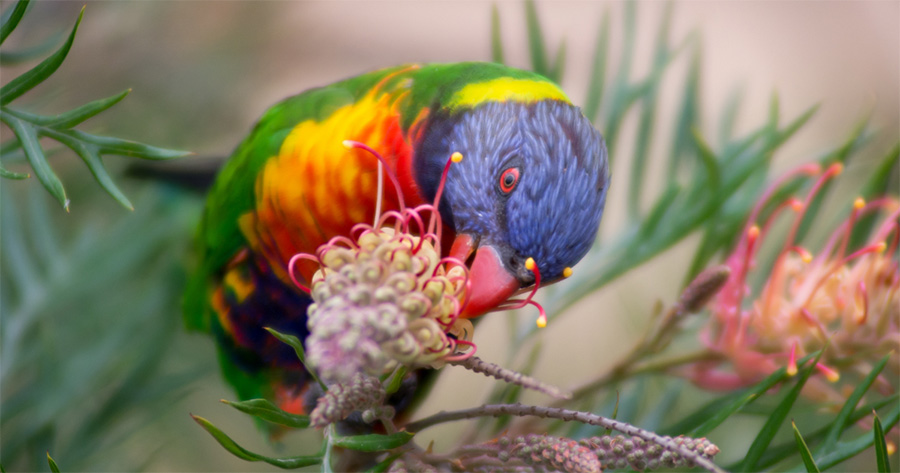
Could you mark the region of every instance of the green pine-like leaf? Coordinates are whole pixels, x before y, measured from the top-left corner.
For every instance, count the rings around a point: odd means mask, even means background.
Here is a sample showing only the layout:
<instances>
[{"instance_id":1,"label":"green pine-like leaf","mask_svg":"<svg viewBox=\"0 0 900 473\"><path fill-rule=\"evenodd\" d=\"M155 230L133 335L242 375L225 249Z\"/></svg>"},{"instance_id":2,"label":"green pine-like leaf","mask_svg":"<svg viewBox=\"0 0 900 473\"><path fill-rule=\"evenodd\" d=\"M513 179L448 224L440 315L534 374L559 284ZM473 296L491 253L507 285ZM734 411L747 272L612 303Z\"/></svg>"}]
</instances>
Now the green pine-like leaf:
<instances>
[{"instance_id":1,"label":"green pine-like leaf","mask_svg":"<svg viewBox=\"0 0 900 473\"><path fill-rule=\"evenodd\" d=\"M586 117L593 122L596 122L599 113L604 91L609 40L609 30L610 30L608 9L603 14L600 27L598 34L592 61L591 72L588 82L588 89L583 110Z\"/></svg>"},{"instance_id":2,"label":"green pine-like leaf","mask_svg":"<svg viewBox=\"0 0 900 473\"><path fill-rule=\"evenodd\" d=\"M291 414L280 409L269 401L265 399L254 399L250 400L238 402L223 400L220 401L240 411L269 422L294 428L301 429L307 428L310 423L309 417L304 415Z\"/></svg>"},{"instance_id":3,"label":"green pine-like leaf","mask_svg":"<svg viewBox=\"0 0 900 473\"><path fill-rule=\"evenodd\" d=\"M212 436L221 445L229 452L237 457L250 462L255 462L262 461L283 469L295 469L314 465L321 464L323 459L322 455L297 456L277 458L273 458L252 452L242 447L207 420L199 416L190 415L192 418Z\"/></svg>"},{"instance_id":4,"label":"green pine-like leaf","mask_svg":"<svg viewBox=\"0 0 900 473\"><path fill-rule=\"evenodd\" d=\"M693 437L700 437L708 435L709 433L732 415L742 409L743 407L757 399L770 389L789 377L786 372L786 367L782 367L774 372L765 379L754 386L746 390L717 411L706 421L697 427L690 431L689 435ZM812 358L820 356L821 352L816 352L818 353L809 355L798 361L798 367L803 365Z\"/></svg>"},{"instance_id":5,"label":"green pine-like leaf","mask_svg":"<svg viewBox=\"0 0 900 473\"><path fill-rule=\"evenodd\" d=\"M865 378L856 387L852 393L847 399L832 423L832 426L821 446L819 452L827 452L833 449L840 436L851 423L850 418L859 402L875 381L886 365L891 355L889 354L883 357L870 371Z\"/></svg>"},{"instance_id":6,"label":"green pine-like leaf","mask_svg":"<svg viewBox=\"0 0 900 473\"><path fill-rule=\"evenodd\" d=\"M491 11L491 59L494 63L505 64L504 58L503 47L500 24L499 12L496 4L493 4Z\"/></svg>"},{"instance_id":7,"label":"green pine-like leaf","mask_svg":"<svg viewBox=\"0 0 900 473\"><path fill-rule=\"evenodd\" d=\"M838 443L834 449L821 457L817 458L817 464L821 469L826 470L861 453L867 449L872 447L875 441L874 435L869 431L852 440ZM894 402L895 408L890 411L884 418L882 425L884 430L888 431L894 427L900 420L900 405L896 405L896 399Z\"/></svg>"},{"instance_id":8,"label":"green pine-like leaf","mask_svg":"<svg viewBox=\"0 0 900 473\"><path fill-rule=\"evenodd\" d=\"M52 473L61 473L57 464L51 456L49 452L47 452L47 458L49 467Z\"/></svg>"},{"instance_id":9,"label":"green pine-like leaf","mask_svg":"<svg viewBox=\"0 0 900 473\"><path fill-rule=\"evenodd\" d=\"M876 462L879 473L891 473L890 465L884 430L878 415L873 410L874 423L873 430L876 458Z\"/></svg>"},{"instance_id":10,"label":"green pine-like leaf","mask_svg":"<svg viewBox=\"0 0 900 473\"><path fill-rule=\"evenodd\" d=\"M0 44L2 44L13 30L14 30L25 13L30 0L18 0L14 6L10 7L5 11L3 13L2 25L0 25Z\"/></svg>"},{"instance_id":11,"label":"green pine-like leaf","mask_svg":"<svg viewBox=\"0 0 900 473\"><path fill-rule=\"evenodd\" d=\"M534 0L525 0L525 6L528 41L532 67L533 71L548 78L553 79L550 75L550 69L546 54L546 49L542 33Z\"/></svg>"},{"instance_id":12,"label":"green pine-like leaf","mask_svg":"<svg viewBox=\"0 0 900 473\"><path fill-rule=\"evenodd\" d=\"M358 451L367 452L376 452L390 450L406 444L413 438L414 434L406 431L403 431L388 435L374 434L369 434L353 436L335 436L332 440L332 445Z\"/></svg>"},{"instance_id":13,"label":"green pine-like leaf","mask_svg":"<svg viewBox=\"0 0 900 473\"><path fill-rule=\"evenodd\" d=\"M60 114L54 117L47 117L46 122L42 123L34 122L37 124L58 129L62 129L71 128L104 111L110 108L118 103L131 93L131 89L128 89L115 95L107 98L95 100L70 111Z\"/></svg>"},{"instance_id":14,"label":"green pine-like leaf","mask_svg":"<svg viewBox=\"0 0 900 473\"><path fill-rule=\"evenodd\" d=\"M11 171L6 169L0 165L0 177L9 179L20 180L29 178L31 174L25 173L19 173Z\"/></svg>"},{"instance_id":15,"label":"green pine-like leaf","mask_svg":"<svg viewBox=\"0 0 900 473\"><path fill-rule=\"evenodd\" d=\"M774 465L796 454L796 445L794 441L788 441L778 445L769 447L758 464L758 467L763 470L771 468ZM881 409L887 406L896 404L900 399L900 395L896 394L866 405L858 409L851 415L850 420L851 424L867 417L870 416L873 409ZM824 439L831 426L831 423L811 433L807 433L804 437L809 444L819 442ZM815 453L814 458L822 458L822 455ZM817 461L817 465L822 469L821 463Z\"/></svg>"},{"instance_id":16,"label":"green pine-like leaf","mask_svg":"<svg viewBox=\"0 0 900 473\"><path fill-rule=\"evenodd\" d=\"M794 421L791 422L796 443L802 459L806 468L807 473L819 473L820 471L816 464L808 447Z\"/></svg>"},{"instance_id":17,"label":"green pine-like leaf","mask_svg":"<svg viewBox=\"0 0 900 473\"><path fill-rule=\"evenodd\" d=\"M69 207L69 202L62 184L58 177L52 170L40 145L38 137L33 127L21 120L6 114L0 113L0 120L10 127L24 150L26 157L40 182L57 200L68 213Z\"/></svg>"},{"instance_id":18,"label":"green pine-like leaf","mask_svg":"<svg viewBox=\"0 0 900 473\"><path fill-rule=\"evenodd\" d=\"M323 382L319 379L314 370L309 367L306 361L304 348L302 342L295 336L287 334L283 334L269 327L263 327L266 330L282 342L292 347L301 362L309 373L324 390L328 390Z\"/></svg>"},{"instance_id":19,"label":"green pine-like leaf","mask_svg":"<svg viewBox=\"0 0 900 473\"><path fill-rule=\"evenodd\" d=\"M809 367L803 370L799 378L791 390L786 394L784 398L773 411L751 445L741 465L737 471L743 471L745 472L756 471L758 462L762 455L768 447L799 396L800 392L807 381L816 368L816 364L821 357L822 351L820 351Z\"/></svg>"},{"instance_id":20,"label":"green pine-like leaf","mask_svg":"<svg viewBox=\"0 0 900 473\"><path fill-rule=\"evenodd\" d=\"M0 65L6 66L19 64L36 60L37 58L45 56L51 52L55 46L59 44L63 36L60 32L60 34L55 34L50 36L40 43L29 47L14 51L4 50L0 50Z\"/></svg>"},{"instance_id":21,"label":"green pine-like leaf","mask_svg":"<svg viewBox=\"0 0 900 473\"><path fill-rule=\"evenodd\" d=\"M57 51L33 68L12 80L0 89L0 105L6 105L30 90L53 74L63 62L72 46L79 25L83 17L84 9L83 7L74 26L66 41Z\"/></svg>"}]
</instances>

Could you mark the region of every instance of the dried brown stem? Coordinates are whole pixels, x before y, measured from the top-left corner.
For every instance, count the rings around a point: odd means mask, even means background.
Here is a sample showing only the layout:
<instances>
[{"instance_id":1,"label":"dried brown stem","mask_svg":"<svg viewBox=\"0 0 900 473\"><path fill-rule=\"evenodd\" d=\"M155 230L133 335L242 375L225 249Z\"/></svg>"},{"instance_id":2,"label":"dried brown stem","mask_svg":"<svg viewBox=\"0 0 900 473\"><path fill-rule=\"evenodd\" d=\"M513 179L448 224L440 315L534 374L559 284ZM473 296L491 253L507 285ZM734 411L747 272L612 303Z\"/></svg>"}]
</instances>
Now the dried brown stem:
<instances>
[{"instance_id":1,"label":"dried brown stem","mask_svg":"<svg viewBox=\"0 0 900 473\"><path fill-rule=\"evenodd\" d=\"M526 375L510 369L504 368L494 363L488 362L474 356L464 360L454 361L447 363L449 364L463 367L471 371L484 374L507 383L538 391L558 399L570 399L572 394L561 389Z\"/></svg>"}]
</instances>

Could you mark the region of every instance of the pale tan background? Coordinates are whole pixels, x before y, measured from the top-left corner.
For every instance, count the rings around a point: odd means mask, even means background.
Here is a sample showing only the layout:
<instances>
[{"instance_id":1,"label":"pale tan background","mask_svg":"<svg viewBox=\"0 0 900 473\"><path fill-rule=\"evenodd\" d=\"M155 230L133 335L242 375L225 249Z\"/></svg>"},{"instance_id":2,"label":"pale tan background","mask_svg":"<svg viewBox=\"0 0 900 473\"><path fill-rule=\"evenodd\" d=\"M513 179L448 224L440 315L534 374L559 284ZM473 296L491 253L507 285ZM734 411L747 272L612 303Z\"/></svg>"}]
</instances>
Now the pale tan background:
<instances>
[{"instance_id":1,"label":"pale tan background","mask_svg":"<svg viewBox=\"0 0 900 473\"><path fill-rule=\"evenodd\" d=\"M290 2L111 1L88 2L84 21L68 60L41 90L62 106L71 106L133 87L133 94L119 107L88 124L91 129L212 156L228 154L267 107L287 95L374 68L412 61L442 62L489 59L490 2L324 1ZM823 105L814 120L775 157L776 170L815 157L844 137L854 123L870 111L881 134L872 148L886 150L885 143L897 139L900 122L900 3L893 1L775 2L763 1L688 1L675 4L672 37L676 43L695 30L703 37L702 102L705 125L715 124L727 97L739 86L745 93L738 128L741 133L763 121L773 91L779 91L785 122L816 102ZM543 332L544 354L538 365L537 377L567 387L610 364L638 333L655 300L672 301L696 240L690 239L650 265L638 269L577 306L572 312ZM229 456L187 417L188 411L206 416L249 447L271 452L246 418L215 401L233 396L213 372L184 401L159 414L158 424L139 427L128 448L140 449L164 436L166 445L148 469L163 471L200 470L273 470L268 466L242 462ZM584 99L596 32L604 10L611 14L611 71L618 65L623 6L620 2L550 1L537 4L546 37L553 50L565 36L569 55L563 87L577 105ZM442 378L423 412L473 406L491 389L491 381L469 373L452 372ZM513 65L529 66L522 4L498 1L507 60ZM70 25L82 3L41 1L22 25L22 30L40 36ZM632 77L644 76L664 2L640 2L638 9L638 44ZM479 354L485 359L503 361L507 352L504 315L491 316L478 327ZM631 150L622 146L602 232L611 235L620 224L625 193L625 170ZM182 335L169 363L210 362L214 352L210 340L196 335ZM671 72L664 88L658 131L668 136L667 118L675 111L686 61L682 56ZM284 454L310 452L303 438L289 437ZM875 155L848 168L848 179L863 176ZM433 431L437 450L445 447L450 429ZM627 143L637 118L631 116L620 143ZM109 453L122 456L127 466L128 450ZM519 316L530 319L536 315L524 309ZM11 79L12 69L3 71L3 81Z\"/></svg>"}]
</instances>

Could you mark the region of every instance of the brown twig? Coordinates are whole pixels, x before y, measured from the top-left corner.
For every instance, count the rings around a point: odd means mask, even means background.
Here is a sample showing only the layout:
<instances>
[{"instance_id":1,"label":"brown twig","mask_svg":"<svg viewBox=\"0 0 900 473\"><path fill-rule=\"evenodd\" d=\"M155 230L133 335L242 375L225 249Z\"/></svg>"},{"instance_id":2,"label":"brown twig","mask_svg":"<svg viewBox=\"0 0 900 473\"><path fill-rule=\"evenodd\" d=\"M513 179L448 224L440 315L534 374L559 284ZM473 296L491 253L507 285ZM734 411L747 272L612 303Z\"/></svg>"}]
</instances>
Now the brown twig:
<instances>
[{"instance_id":1,"label":"brown twig","mask_svg":"<svg viewBox=\"0 0 900 473\"><path fill-rule=\"evenodd\" d=\"M477 357L473 356L464 360L454 361L449 362L450 365L460 366L477 373L482 373L486 375L505 382L541 392L557 399L570 399L573 395L556 387L529 376L510 369L504 368L494 363L484 361Z\"/></svg>"}]
</instances>

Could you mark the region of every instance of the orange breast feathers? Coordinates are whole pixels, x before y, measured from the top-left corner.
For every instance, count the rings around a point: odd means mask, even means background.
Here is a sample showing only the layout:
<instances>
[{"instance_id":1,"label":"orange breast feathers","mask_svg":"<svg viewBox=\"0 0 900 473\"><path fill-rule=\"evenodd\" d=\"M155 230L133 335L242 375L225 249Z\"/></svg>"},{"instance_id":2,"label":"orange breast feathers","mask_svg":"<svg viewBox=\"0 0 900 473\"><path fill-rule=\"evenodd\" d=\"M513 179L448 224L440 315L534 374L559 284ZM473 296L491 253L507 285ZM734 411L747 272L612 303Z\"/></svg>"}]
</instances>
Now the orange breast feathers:
<instances>
[{"instance_id":1,"label":"orange breast feathers","mask_svg":"<svg viewBox=\"0 0 900 473\"><path fill-rule=\"evenodd\" d=\"M396 96L389 93L377 94L373 92L354 103L338 109L324 121L303 121L293 129L282 144L279 154L269 159L256 181L256 210L241 217L240 226L254 252L264 255L273 271L286 283L290 282L286 266L292 256L300 252L314 254L318 247L336 235L348 235L355 224L373 222L375 215L378 160L363 150L345 148L343 140L352 140L367 144L384 156L394 169L409 167L411 145L400 126ZM398 208L396 193L386 175L384 181L382 211ZM423 201L411 183L403 183L406 205L417 205ZM314 269L312 262L302 261L297 264L297 273L310 282ZM410 173L406 170L397 173L408 179Z\"/></svg>"}]
</instances>

